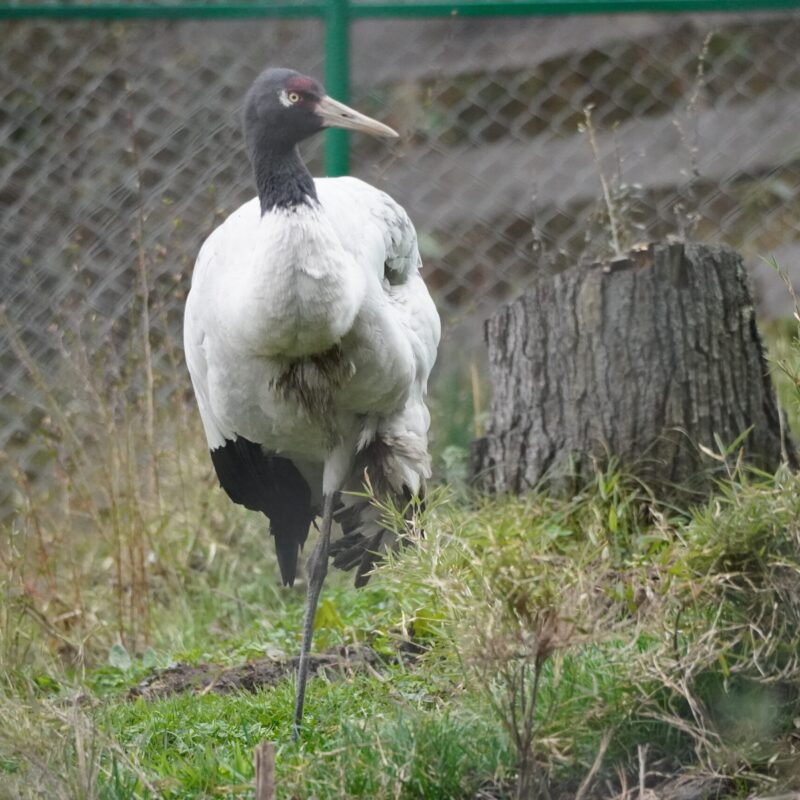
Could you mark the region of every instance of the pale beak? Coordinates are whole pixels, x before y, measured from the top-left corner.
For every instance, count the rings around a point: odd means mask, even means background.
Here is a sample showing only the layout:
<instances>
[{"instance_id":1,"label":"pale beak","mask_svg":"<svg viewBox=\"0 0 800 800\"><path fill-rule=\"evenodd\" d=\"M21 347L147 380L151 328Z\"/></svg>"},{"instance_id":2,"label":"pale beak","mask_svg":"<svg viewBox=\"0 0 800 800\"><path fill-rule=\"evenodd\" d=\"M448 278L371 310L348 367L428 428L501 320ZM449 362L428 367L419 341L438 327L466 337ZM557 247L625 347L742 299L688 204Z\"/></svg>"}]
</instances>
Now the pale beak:
<instances>
[{"instance_id":1,"label":"pale beak","mask_svg":"<svg viewBox=\"0 0 800 800\"><path fill-rule=\"evenodd\" d=\"M324 127L331 127L354 130L377 136L392 138L396 138L400 135L391 128L335 100L328 96L324 96L316 105L316 113L322 119Z\"/></svg>"}]
</instances>

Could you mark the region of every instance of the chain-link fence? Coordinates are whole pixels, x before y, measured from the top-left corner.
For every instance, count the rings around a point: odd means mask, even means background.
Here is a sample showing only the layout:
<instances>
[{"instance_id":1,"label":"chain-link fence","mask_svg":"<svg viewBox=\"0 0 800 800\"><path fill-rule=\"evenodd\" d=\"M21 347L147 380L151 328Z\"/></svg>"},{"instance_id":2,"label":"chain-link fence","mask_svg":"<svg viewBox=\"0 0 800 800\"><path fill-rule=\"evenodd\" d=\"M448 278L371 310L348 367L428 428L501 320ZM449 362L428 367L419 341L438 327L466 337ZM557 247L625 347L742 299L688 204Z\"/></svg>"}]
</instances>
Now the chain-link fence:
<instances>
[{"instance_id":1,"label":"chain-link fence","mask_svg":"<svg viewBox=\"0 0 800 800\"><path fill-rule=\"evenodd\" d=\"M558 268L590 253L606 255L613 237L600 182L605 179L621 247L654 237L686 233L740 247L758 271L758 258L774 253L791 269L800 231L800 13L776 13L354 22L351 29L352 104L401 131L397 145L353 136L352 173L390 192L409 212L417 226L427 277L449 331L480 331L479 321L492 306L520 291L539 269ZM103 358L110 338L125 339L131 307L149 285L154 360L164 391L187 389L188 377L172 358L194 258L204 238L222 218L254 193L240 134L239 109L244 90L266 64L322 75L323 23L311 20L64 22L31 19L0 23L0 259L4 311L0 448L24 466L35 459L29 432L41 425L36 370L47 373L59 364L58 332L71 318L83 321L89 357ZM313 172L321 171L321 141L303 146ZM762 287L762 309L781 314L780 302Z\"/></svg>"}]
</instances>

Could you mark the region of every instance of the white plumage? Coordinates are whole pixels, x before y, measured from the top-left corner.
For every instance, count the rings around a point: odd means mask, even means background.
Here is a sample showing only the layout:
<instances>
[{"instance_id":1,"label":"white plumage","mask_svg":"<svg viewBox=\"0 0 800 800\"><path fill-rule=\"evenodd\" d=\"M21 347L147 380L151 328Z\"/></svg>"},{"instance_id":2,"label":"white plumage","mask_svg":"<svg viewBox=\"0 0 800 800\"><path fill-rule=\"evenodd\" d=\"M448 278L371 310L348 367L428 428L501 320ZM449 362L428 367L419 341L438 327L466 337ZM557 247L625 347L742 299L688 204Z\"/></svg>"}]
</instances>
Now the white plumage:
<instances>
[{"instance_id":1,"label":"white plumage","mask_svg":"<svg viewBox=\"0 0 800 800\"><path fill-rule=\"evenodd\" d=\"M377 435L392 438L408 451L421 453L417 464L400 455L396 474L415 494L430 471L427 455L428 412L424 402L428 377L435 360L440 331L438 314L419 273L421 265L414 228L402 208L385 194L354 178L315 179L320 205L273 211L261 216L258 198L240 207L205 241L196 264L186 308L184 336L186 357L210 449L214 450L239 435L293 461L308 481L317 506L323 494L322 473L331 432L353 456ZM327 352L338 343L353 374L334 391L324 419L315 418L292 397L275 388L289 362Z\"/></svg>"},{"instance_id":2,"label":"white plumage","mask_svg":"<svg viewBox=\"0 0 800 800\"><path fill-rule=\"evenodd\" d=\"M419 273L421 264L415 231L404 210L387 195L354 178L311 179L297 152L296 143L326 126L345 127L383 136L397 136L391 129L327 97L318 82L288 70L266 70L255 82L245 101L245 133L259 197L243 205L208 237L198 256L186 308L184 333L186 357L212 459L222 486L233 500L268 516L284 584L293 584L298 556L314 517L322 512L320 541L308 563L309 591L297 685L295 736L301 722L314 614L327 568L332 521L335 515L343 531L342 539L329 550L337 566L356 569L356 585L364 584L378 555L396 540L379 513L359 492L366 477L379 495L405 506L410 518L430 473L427 438L430 417L424 399L440 336L439 317Z\"/></svg>"}]
</instances>

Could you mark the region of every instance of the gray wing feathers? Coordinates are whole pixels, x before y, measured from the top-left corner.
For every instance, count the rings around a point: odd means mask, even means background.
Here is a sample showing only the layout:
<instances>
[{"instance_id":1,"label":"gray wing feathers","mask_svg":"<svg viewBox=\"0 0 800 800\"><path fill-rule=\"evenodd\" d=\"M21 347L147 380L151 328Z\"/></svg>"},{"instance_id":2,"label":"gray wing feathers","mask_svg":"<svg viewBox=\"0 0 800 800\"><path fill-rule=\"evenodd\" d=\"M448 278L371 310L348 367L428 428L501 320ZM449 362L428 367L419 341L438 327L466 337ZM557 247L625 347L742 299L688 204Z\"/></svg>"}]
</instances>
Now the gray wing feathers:
<instances>
[{"instance_id":1,"label":"gray wing feathers","mask_svg":"<svg viewBox=\"0 0 800 800\"><path fill-rule=\"evenodd\" d=\"M404 209L392 200L388 195L381 193L383 202L379 203L373 213L380 218L384 232L384 244L386 249L385 274L390 284L395 285L406 283L410 276L417 273L422 266L415 229Z\"/></svg>"},{"instance_id":2,"label":"gray wing feathers","mask_svg":"<svg viewBox=\"0 0 800 800\"><path fill-rule=\"evenodd\" d=\"M428 412L425 403L428 377L434 363L440 335L440 323L437 311L419 274L422 266L415 229L404 209L386 194L351 178L346 187L356 195L362 206L368 203L383 240L385 293L410 341L415 364L414 383L405 406L396 413L379 420L371 437L367 437L357 457L350 484L341 495L336 517L342 528L343 536L330 547L334 565L343 569L356 569L356 586L367 583L370 572L383 554L415 539L420 533L416 519L424 500L425 482L430 476L430 458L427 451ZM387 519L384 509L364 494L365 478L372 493L382 504L390 502L400 514Z\"/></svg>"}]
</instances>

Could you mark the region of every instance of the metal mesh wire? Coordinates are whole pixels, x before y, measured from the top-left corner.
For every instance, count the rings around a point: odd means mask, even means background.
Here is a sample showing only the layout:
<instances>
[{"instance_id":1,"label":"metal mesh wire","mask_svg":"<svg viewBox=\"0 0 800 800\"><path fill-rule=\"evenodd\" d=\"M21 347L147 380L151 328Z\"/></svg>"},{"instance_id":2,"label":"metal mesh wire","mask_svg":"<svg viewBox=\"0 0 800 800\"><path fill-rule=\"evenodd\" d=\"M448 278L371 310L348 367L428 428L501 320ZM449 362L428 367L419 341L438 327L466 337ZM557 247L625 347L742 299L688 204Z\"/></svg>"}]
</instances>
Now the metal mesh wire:
<instances>
[{"instance_id":1,"label":"metal mesh wire","mask_svg":"<svg viewBox=\"0 0 800 800\"><path fill-rule=\"evenodd\" d=\"M649 238L685 233L738 246L752 261L775 250L791 268L800 224L800 15L734 15L730 14L493 20L359 21L352 29L353 104L399 129L402 138L394 145L353 137L353 173L388 191L407 208L417 226L429 283L449 328L474 330L491 306L519 292L539 269L556 269L588 254L608 255L614 233L623 247ZM109 341L124 342L145 273L151 292L154 349L161 392L185 391L189 380L174 358L191 267L202 240L222 218L254 193L239 130L238 108L247 85L265 64L282 64L320 76L323 26L315 21L177 22L59 22L27 20L0 24L0 260L4 313L0 410L0 449L33 471L38 450L30 434L42 421L34 372L56 370L62 358L60 332L75 318L82 322L89 358L109 358ZM303 147L313 172L321 173L321 141ZM602 176L612 202L614 226L602 198ZM764 308L778 312L767 291Z\"/></svg>"}]
</instances>

